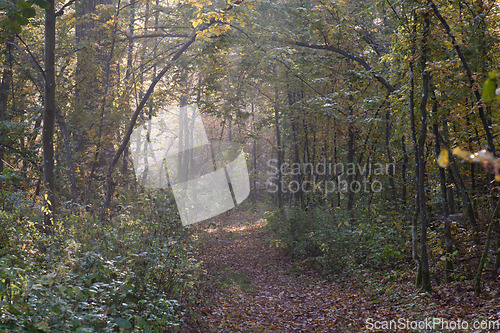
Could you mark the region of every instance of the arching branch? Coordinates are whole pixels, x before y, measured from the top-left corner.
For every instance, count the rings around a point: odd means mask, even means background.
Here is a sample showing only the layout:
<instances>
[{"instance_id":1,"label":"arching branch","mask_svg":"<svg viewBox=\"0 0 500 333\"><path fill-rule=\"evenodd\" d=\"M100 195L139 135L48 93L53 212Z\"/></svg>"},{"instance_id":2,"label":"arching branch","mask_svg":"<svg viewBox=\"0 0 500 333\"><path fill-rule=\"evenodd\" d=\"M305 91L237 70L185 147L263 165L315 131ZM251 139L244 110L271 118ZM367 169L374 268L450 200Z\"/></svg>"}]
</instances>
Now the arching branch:
<instances>
[{"instance_id":1,"label":"arching branch","mask_svg":"<svg viewBox=\"0 0 500 333\"><path fill-rule=\"evenodd\" d=\"M325 50L336 53L347 59L351 60L359 64L367 71L388 90L389 94L393 92L397 89L390 83L381 75L376 73L368 63L362 58L354 55L345 50L330 45L320 44L312 44L304 42L296 41L284 41L288 44L312 49Z\"/></svg>"}]
</instances>

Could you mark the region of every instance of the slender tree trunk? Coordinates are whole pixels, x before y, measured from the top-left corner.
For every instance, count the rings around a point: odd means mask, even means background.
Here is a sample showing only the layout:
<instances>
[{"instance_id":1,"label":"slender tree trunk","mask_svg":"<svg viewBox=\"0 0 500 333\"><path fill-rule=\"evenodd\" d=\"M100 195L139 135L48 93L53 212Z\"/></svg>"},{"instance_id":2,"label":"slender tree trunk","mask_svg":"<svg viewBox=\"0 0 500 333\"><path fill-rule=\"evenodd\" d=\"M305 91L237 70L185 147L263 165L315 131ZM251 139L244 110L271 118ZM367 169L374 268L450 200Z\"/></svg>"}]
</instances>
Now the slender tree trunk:
<instances>
[{"instance_id":1,"label":"slender tree trunk","mask_svg":"<svg viewBox=\"0 0 500 333\"><path fill-rule=\"evenodd\" d=\"M12 43L14 39L14 36L8 36L6 44L7 58L5 59L4 64L0 86L0 121L4 121L7 120L8 110L9 90L11 86L12 82ZM5 151L3 145L0 145L0 174L4 168L4 157ZM3 185L3 181L0 181L0 190Z\"/></svg>"},{"instance_id":2,"label":"slender tree trunk","mask_svg":"<svg viewBox=\"0 0 500 333\"><path fill-rule=\"evenodd\" d=\"M481 292L481 276L485 266L489 250L491 238L494 228L495 230L495 225L498 225L498 222L496 221L496 217L500 208L500 200L498 200L492 216L487 232L486 236L486 240L482 255L480 260L479 265L476 276L475 287L475 291L478 296Z\"/></svg>"},{"instance_id":3,"label":"slender tree trunk","mask_svg":"<svg viewBox=\"0 0 500 333\"><path fill-rule=\"evenodd\" d=\"M497 273L500 269L500 223L497 223L496 226L496 245L495 249L496 253L495 268L495 270Z\"/></svg>"},{"instance_id":4,"label":"slender tree trunk","mask_svg":"<svg viewBox=\"0 0 500 333\"><path fill-rule=\"evenodd\" d=\"M348 154L347 158L348 166L353 165L355 152L354 147L354 132L353 121L354 123L353 114L353 106L351 105L349 106L348 123ZM348 176L348 196L347 209L350 215L352 221L353 217L354 219L354 214L353 210L355 198L354 191L351 190L354 179L354 176L351 172ZM348 100L352 101L352 96L350 96Z\"/></svg>"},{"instance_id":5,"label":"slender tree trunk","mask_svg":"<svg viewBox=\"0 0 500 333\"><path fill-rule=\"evenodd\" d=\"M403 161L401 173L402 177L402 203L403 207L405 207L407 203L407 171L409 158L407 153L406 144L406 138L403 134L403 136L401 140L403 156Z\"/></svg>"},{"instance_id":6,"label":"slender tree trunk","mask_svg":"<svg viewBox=\"0 0 500 333\"><path fill-rule=\"evenodd\" d=\"M305 163L312 163L311 159L311 155L309 147L309 137L308 139L309 134L308 127L306 121L306 116L303 111L301 112L302 118L302 126L304 138L303 149L303 156L302 161ZM311 172L305 172L302 176L302 185L306 181L310 181L313 176L314 171L312 169ZM302 208L308 208L310 196L303 192L302 197Z\"/></svg>"},{"instance_id":7,"label":"slender tree trunk","mask_svg":"<svg viewBox=\"0 0 500 333\"><path fill-rule=\"evenodd\" d=\"M274 117L276 137L277 150L278 170L278 181L277 200L277 204L278 208L282 209L282 186L283 176L281 171L283 162L283 149L281 137L280 122L280 118L278 104L278 91L276 87L276 104L274 107Z\"/></svg>"},{"instance_id":8,"label":"slender tree trunk","mask_svg":"<svg viewBox=\"0 0 500 333\"><path fill-rule=\"evenodd\" d=\"M476 186L475 163L470 163L470 170L471 190L472 196L474 197L477 190ZM472 143L472 137L469 135L467 138L469 151L475 151L475 150ZM470 118L467 114L466 119L466 123L468 131L472 127L471 125Z\"/></svg>"},{"instance_id":9,"label":"slender tree trunk","mask_svg":"<svg viewBox=\"0 0 500 333\"><path fill-rule=\"evenodd\" d=\"M452 156L450 156L450 168L455 184L458 189L463 201L464 205L465 212L472 230L473 234L474 243L478 244L480 243L479 238L479 228L476 222L474 210L473 206L471 201L466 187L464 183L456 165L453 161L454 160Z\"/></svg>"},{"instance_id":10,"label":"slender tree trunk","mask_svg":"<svg viewBox=\"0 0 500 333\"><path fill-rule=\"evenodd\" d=\"M447 195L449 206L449 213L454 215L455 211L455 191L453 186L452 185L453 181L453 176L452 172L450 168L448 168L446 180L447 191L448 191ZM444 118L442 121L443 133L444 137L444 141L448 146L449 138L448 119Z\"/></svg>"},{"instance_id":11,"label":"slender tree trunk","mask_svg":"<svg viewBox=\"0 0 500 333\"><path fill-rule=\"evenodd\" d=\"M453 156L450 156L450 162L449 170L450 168L451 177L461 196L464 206L465 212L472 230L473 232L473 238L476 244L479 244L479 228L476 222L474 210L471 200L466 187L458 170L456 163L453 163L454 159ZM448 127L447 120L443 119L443 124L445 135L447 137ZM445 141L445 145L449 146L449 142ZM450 199L450 196L447 197Z\"/></svg>"},{"instance_id":12,"label":"slender tree trunk","mask_svg":"<svg viewBox=\"0 0 500 333\"><path fill-rule=\"evenodd\" d=\"M427 134L427 103L429 95L429 82L430 76L427 70L427 60L429 27L430 22L428 13L423 13L423 27L421 45L421 60L422 82L422 95L420 103L421 129L417 147L418 153L418 175L417 190L419 194L419 212L421 224L420 251L422 270L422 290L427 291L431 291L430 276L427 249L427 210L425 186L425 145Z\"/></svg>"},{"instance_id":13,"label":"slender tree trunk","mask_svg":"<svg viewBox=\"0 0 500 333\"><path fill-rule=\"evenodd\" d=\"M390 116L390 112L388 108L385 116L386 120L385 127L385 136L386 150L389 164L388 175L389 179L390 193L392 202L395 202L396 198L396 192L394 178L394 159L392 154L391 143L391 135L390 131L391 127Z\"/></svg>"},{"instance_id":14,"label":"slender tree trunk","mask_svg":"<svg viewBox=\"0 0 500 333\"><path fill-rule=\"evenodd\" d=\"M65 151L66 163L67 165L68 179L70 183L70 188L73 204L78 204L78 191L76 181L74 165L72 155L71 143L65 122L61 114L57 112L56 116L56 120L60 129L63 140Z\"/></svg>"},{"instance_id":15,"label":"slender tree trunk","mask_svg":"<svg viewBox=\"0 0 500 333\"><path fill-rule=\"evenodd\" d=\"M297 95L295 92L290 92L288 93L290 112L291 110L291 125L293 145L293 162L296 166L300 164L300 155L298 137L298 130L297 119L298 117L295 103L298 101L296 99ZM294 199L296 204L298 203L302 209L304 206L304 196L302 191L303 177L302 171L299 174L295 175L295 180L298 185L298 189L294 193Z\"/></svg>"},{"instance_id":16,"label":"slender tree trunk","mask_svg":"<svg viewBox=\"0 0 500 333\"><path fill-rule=\"evenodd\" d=\"M257 198L257 190L256 186L257 180L257 143L256 134L255 113L255 107L254 103L251 103L252 131L253 140L252 145L252 169L253 173L252 177L253 183L252 203L255 205Z\"/></svg>"},{"instance_id":17,"label":"slender tree trunk","mask_svg":"<svg viewBox=\"0 0 500 333\"><path fill-rule=\"evenodd\" d=\"M447 282L451 282L454 267L452 257L453 250L451 230L451 225L449 217L448 203L446 183L446 176L444 168L439 168L439 178L440 182L441 190L442 209L444 217L444 236L446 257L444 271L445 275L445 279ZM441 149L439 137L439 131L438 124L434 121L433 128L434 135L436 139L435 144L435 148L436 158L439 156ZM437 102L436 97L433 90L433 116L437 117L438 110L438 106Z\"/></svg>"},{"instance_id":18,"label":"slender tree trunk","mask_svg":"<svg viewBox=\"0 0 500 333\"><path fill-rule=\"evenodd\" d=\"M453 183L452 178L453 180L452 172L450 168L447 172L446 182L448 194L447 193L449 208L449 213L451 214L455 214L456 210L455 209L455 191L452 185Z\"/></svg>"},{"instance_id":19,"label":"slender tree trunk","mask_svg":"<svg viewBox=\"0 0 500 333\"><path fill-rule=\"evenodd\" d=\"M323 141L323 146L321 156L321 161L325 161L323 162L327 165L332 162L331 161L328 157L329 153L329 145L325 135L325 139ZM330 173L325 171L322 178L323 178L323 181L326 185L326 182L331 180L332 179L328 179L332 176L328 174ZM329 202L327 197L325 194L322 201L326 204ZM333 207L333 200L332 202L331 207Z\"/></svg>"},{"instance_id":20,"label":"slender tree trunk","mask_svg":"<svg viewBox=\"0 0 500 333\"><path fill-rule=\"evenodd\" d=\"M412 13L413 19L411 41L411 56L409 64L410 87L409 98L410 124L411 128L412 142L414 148L415 170L415 212L412 219L412 258L417 266L416 285L421 287L422 283L422 268L421 261L418 250L418 216L420 201L420 194L418 190L419 168L419 158L418 154L416 130L414 96L415 87L414 80L414 60L416 56L416 37L417 33L416 22L416 16L415 11Z\"/></svg>"},{"instance_id":21,"label":"slender tree trunk","mask_svg":"<svg viewBox=\"0 0 500 333\"><path fill-rule=\"evenodd\" d=\"M56 16L55 15L54 0L48 0L50 7L45 10L45 34L44 57L45 74L44 95L44 99L45 103L44 107L42 136L43 156L43 173L45 198L44 221L45 226L48 227L52 225L54 216L54 209L56 205L55 192L54 159L54 146L53 142L54 134L56 110L56 94L55 71ZM47 232L50 229L46 228Z\"/></svg>"},{"instance_id":22,"label":"slender tree trunk","mask_svg":"<svg viewBox=\"0 0 500 333\"><path fill-rule=\"evenodd\" d=\"M337 138L337 134L334 128L333 140L335 141L333 142L334 148L334 163L337 164L338 162L338 157ZM338 174L335 174L336 181L337 187L337 207L340 208L341 206L341 196L339 188L340 186L339 178L340 178Z\"/></svg>"}]
</instances>

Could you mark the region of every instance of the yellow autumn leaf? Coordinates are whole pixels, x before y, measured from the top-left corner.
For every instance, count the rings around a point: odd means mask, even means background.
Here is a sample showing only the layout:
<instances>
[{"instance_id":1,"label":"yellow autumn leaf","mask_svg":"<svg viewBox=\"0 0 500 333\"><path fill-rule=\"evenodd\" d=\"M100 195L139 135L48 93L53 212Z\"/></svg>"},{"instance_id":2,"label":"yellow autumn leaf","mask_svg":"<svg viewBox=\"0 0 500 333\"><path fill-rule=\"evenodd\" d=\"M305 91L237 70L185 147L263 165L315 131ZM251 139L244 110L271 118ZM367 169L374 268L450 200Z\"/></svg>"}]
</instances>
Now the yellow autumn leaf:
<instances>
[{"instance_id":1,"label":"yellow autumn leaf","mask_svg":"<svg viewBox=\"0 0 500 333\"><path fill-rule=\"evenodd\" d=\"M196 19L192 21L192 24L194 28L195 28L203 22L203 20L201 19Z\"/></svg>"},{"instance_id":2,"label":"yellow autumn leaf","mask_svg":"<svg viewBox=\"0 0 500 333\"><path fill-rule=\"evenodd\" d=\"M198 31L196 34L196 39L199 40L208 40L208 30L201 30L203 31Z\"/></svg>"},{"instance_id":3,"label":"yellow autumn leaf","mask_svg":"<svg viewBox=\"0 0 500 333\"><path fill-rule=\"evenodd\" d=\"M208 30L209 30L210 33L215 33L219 32L219 28L216 24L211 26L210 26Z\"/></svg>"},{"instance_id":4,"label":"yellow autumn leaf","mask_svg":"<svg viewBox=\"0 0 500 333\"><path fill-rule=\"evenodd\" d=\"M437 159L437 162L440 167L445 168L449 165L449 154L447 150L446 149L442 149Z\"/></svg>"},{"instance_id":5,"label":"yellow autumn leaf","mask_svg":"<svg viewBox=\"0 0 500 333\"><path fill-rule=\"evenodd\" d=\"M452 154L466 160L469 160L471 154L468 152L458 147L457 147L453 149Z\"/></svg>"}]
</instances>

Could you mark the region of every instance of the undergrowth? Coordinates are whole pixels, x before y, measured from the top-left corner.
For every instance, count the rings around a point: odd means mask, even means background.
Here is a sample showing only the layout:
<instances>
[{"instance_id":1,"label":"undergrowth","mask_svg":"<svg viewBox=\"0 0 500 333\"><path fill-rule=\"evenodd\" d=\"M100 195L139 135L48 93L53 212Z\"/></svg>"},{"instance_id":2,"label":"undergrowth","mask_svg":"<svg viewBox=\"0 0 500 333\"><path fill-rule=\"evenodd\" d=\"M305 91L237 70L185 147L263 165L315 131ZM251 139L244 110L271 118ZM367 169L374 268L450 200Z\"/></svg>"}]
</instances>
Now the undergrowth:
<instances>
[{"instance_id":1,"label":"undergrowth","mask_svg":"<svg viewBox=\"0 0 500 333\"><path fill-rule=\"evenodd\" d=\"M328 210L323 207L317 207L306 210L296 207L289 207L271 212L267 215L268 226L273 236L273 243L294 258L302 260L329 275L364 269L372 269L389 268L404 260L406 255L403 251L410 237L408 227L391 212L385 212L386 216L381 212L375 209L369 212L358 212L364 219L354 219L339 209Z\"/></svg>"},{"instance_id":2,"label":"undergrowth","mask_svg":"<svg viewBox=\"0 0 500 333\"><path fill-rule=\"evenodd\" d=\"M196 281L196 264L192 257L192 238L189 232L181 225L170 194L164 193L144 193L138 204L118 207L120 213L104 223L99 223L97 218L83 209L68 209L61 211L50 236L37 229L40 213L26 205L7 211L0 211L1 238L0 277L0 331L23 332L110 332L124 331L161 332L167 329L177 327L184 310L182 304Z\"/></svg>"}]
</instances>

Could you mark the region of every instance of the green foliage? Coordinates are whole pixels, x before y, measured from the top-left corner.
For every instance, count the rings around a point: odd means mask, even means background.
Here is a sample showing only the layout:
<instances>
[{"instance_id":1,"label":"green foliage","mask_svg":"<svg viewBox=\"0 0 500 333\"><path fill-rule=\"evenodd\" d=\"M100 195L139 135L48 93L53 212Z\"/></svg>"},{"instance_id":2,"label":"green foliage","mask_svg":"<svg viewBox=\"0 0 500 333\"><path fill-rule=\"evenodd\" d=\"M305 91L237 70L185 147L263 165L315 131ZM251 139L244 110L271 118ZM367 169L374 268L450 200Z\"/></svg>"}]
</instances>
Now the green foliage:
<instances>
[{"instance_id":1,"label":"green foliage","mask_svg":"<svg viewBox=\"0 0 500 333\"><path fill-rule=\"evenodd\" d=\"M79 215L68 214L63 221L56 225L57 232L53 235L45 235L36 228L36 216L26 217L3 211L1 217L3 255L0 259L0 311L3 319L0 324L0 331L75 332L114 332L118 329L126 331L159 332L177 326L179 317L183 312L179 300L191 287L195 280L193 274L195 265L191 258L191 237L179 224L175 212L161 196L150 196L140 211L125 210L122 215L105 225L100 225L94 217L82 211Z\"/></svg>"},{"instance_id":2,"label":"green foliage","mask_svg":"<svg viewBox=\"0 0 500 333\"><path fill-rule=\"evenodd\" d=\"M483 85L482 96L483 101L487 102L492 100L496 98L500 103L500 94L496 94L497 86L498 88L497 81L497 80L500 76L500 72L496 71L489 72L489 76Z\"/></svg>"},{"instance_id":3,"label":"green foliage","mask_svg":"<svg viewBox=\"0 0 500 333\"><path fill-rule=\"evenodd\" d=\"M12 200L12 198L16 196L14 190L19 183L20 183L20 179L19 175L8 168L4 168L0 175L0 182L4 183L0 190L0 204L3 209L5 209L6 205L10 205L17 200Z\"/></svg>"},{"instance_id":4,"label":"green foliage","mask_svg":"<svg viewBox=\"0 0 500 333\"><path fill-rule=\"evenodd\" d=\"M17 34L21 33L23 26L29 25L29 19L36 16L36 10L34 4L43 9L48 9L50 5L47 1L43 0L39 0L29 1L19 0L14 4L13 2L6 0L2 0L0 3L0 10L2 11L2 15L0 17L0 28L7 30L7 32L13 34Z\"/></svg>"},{"instance_id":5,"label":"green foliage","mask_svg":"<svg viewBox=\"0 0 500 333\"><path fill-rule=\"evenodd\" d=\"M297 207L293 207L271 213L268 217L268 226L275 236L274 243L296 258L303 259L312 263L327 274L334 274L360 268L387 268L391 267L402 259L402 250L407 231L402 229L402 222L394 217L391 211L376 211L376 209L360 213L358 219L359 223L352 223L349 216L340 211L330 212L326 209L320 207L305 211Z\"/></svg>"}]
</instances>

